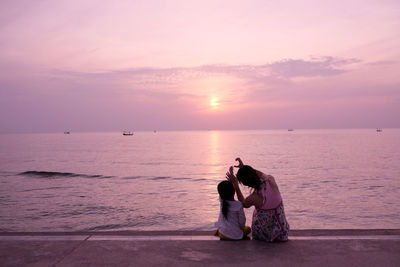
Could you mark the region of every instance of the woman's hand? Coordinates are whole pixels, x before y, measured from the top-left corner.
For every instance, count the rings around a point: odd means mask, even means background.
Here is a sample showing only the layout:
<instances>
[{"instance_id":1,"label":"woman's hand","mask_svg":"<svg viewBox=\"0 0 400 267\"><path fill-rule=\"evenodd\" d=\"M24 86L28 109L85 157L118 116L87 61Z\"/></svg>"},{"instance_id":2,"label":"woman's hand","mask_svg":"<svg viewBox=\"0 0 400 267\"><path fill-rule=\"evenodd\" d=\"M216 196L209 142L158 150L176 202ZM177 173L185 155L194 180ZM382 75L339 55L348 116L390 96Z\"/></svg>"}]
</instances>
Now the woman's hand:
<instances>
[{"instance_id":1,"label":"woman's hand","mask_svg":"<svg viewBox=\"0 0 400 267\"><path fill-rule=\"evenodd\" d=\"M244 198L239 187L239 183L237 177L234 175L233 170L233 166L231 166L226 174L226 176L227 180L231 182L233 185L235 189L237 196L238 200L243 203L245 199Z\"/></svg>"},{"instance_id":2,"label":"woman's hand","mask_svg":"<svg viewBox=\"0 0 400 267\"><path fill-rule=\"evenodd\" d=\"M233 167L239 168L239 169L243 167L243 165L244 165L242 161L239 157L234 160L237 161L238 161L238 165L237 165Z\"/></svg>"},{"instance_id":3,"label":"woman's hand","mask_svg":"<svg viewBox=\"0 0 400 267\"><path fill-rule=\"evenodd\" d=\"M231 182L234 185L238 185L238 181L236 176L234 175L233 171L233 167L232 165L229 169L229 170L226 174L226 176L227 180Z\"/></svg>"}]
</instances>

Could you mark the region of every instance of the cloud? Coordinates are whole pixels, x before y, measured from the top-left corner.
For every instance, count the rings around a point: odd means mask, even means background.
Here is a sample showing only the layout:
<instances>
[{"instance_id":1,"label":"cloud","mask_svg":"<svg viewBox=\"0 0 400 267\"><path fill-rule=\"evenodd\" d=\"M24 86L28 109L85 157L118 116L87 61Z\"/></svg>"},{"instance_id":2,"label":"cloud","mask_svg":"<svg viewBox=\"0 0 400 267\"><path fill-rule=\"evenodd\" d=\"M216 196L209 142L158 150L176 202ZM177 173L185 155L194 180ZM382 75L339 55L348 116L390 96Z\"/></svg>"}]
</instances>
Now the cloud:
<instances>
[{"instance_id":1,"label":"cloud","mask_svg":"<svg viewBox=\"0 0 400 267\"><path fill-rule=\"evenodd\" d=\"M271 63L256 65L233 65L219 64L188 67L156 68L135 68L97 72L78 72L58 70L52 70L51 75L60 78L69 78L81 80L91 80L89 81L101 80L111 82L116 80L121 81L129 81L134 84L143 86L155 84L161 84L165 86L173 85L186 80L217 76L230 76L249 81L282 80L288 80L298 77L318 77L338 75L349 71L346 67L354 63L361 62L357 59L343 59L331 57L320 57L322 58L300 59L287 59Z\"/></svg>"},{"instance_id":2,"label":"cloud","mask_svg":"<svg viewBox=\"0 0 400 267\"><path fill-rule=\"evenodd\" d=\"M380 60L382 61L377 61L365 63L368 65L375 66L379 66L390 65L397 64L398 62L391 60Z\"/></svg>"},{"instance_id":3,"label":"cloud","mask_svg":"<svg viewBox=\"0 0 400 267\"><path fill-rule=\"evenodd\" d=\"M344 67L351 64L361 62L357 59L339 59L331 57L318 58L320 59L308 60L300 59L296 60L290 59L270 64L270 67L274 75L279 76L284 78L303 77L330 76L341 74L347 71Z\"/></svg>"},{"instance_id":4,"label":"cloud","mask_svg":"<svg viewBox=\"0 0 400 267\"><path fill-rule=\"evenodd\" d=\"M4 87L2 95L6 96L18 93L45 95L81 99L117 99L126 98L147 101L153 100L153 104L168 102L175 104L181 100L189 101L204 100L216 93L222 95L221 102L238 105L249 101L262 103L265 99L272 100L288 91L297 82L292 79L300 77L331 77L343 74L349 71L348 67L359 60L353 59L344 59L329 57L307 59L287 59L275 62L257 65L244 64L240 65L219 64L188 67L175 67L167 68L145 67L93 72L70 71L58 69L34 71L28 70L14 72L10 69L0 77L0 83Z\"/></svg>"}]
</instances>

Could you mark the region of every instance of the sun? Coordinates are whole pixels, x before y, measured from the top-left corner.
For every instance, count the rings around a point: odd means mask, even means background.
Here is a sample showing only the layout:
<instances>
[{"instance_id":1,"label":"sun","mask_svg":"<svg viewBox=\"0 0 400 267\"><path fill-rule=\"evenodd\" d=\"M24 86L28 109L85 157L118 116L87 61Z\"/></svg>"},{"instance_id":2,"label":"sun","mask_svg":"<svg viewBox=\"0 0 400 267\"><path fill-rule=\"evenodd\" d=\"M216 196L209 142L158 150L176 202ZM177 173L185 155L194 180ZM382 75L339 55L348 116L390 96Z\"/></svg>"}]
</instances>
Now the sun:
<instances>
[{"instance_id":1,"label":"sun","mask_svg":"<svg viewBox=\"0 0 400 267\"><path fill-rule=\"evenodd\" d=\"M214 109L219 107L219 99L215 97L214 97L210 99L210 101L209 105L213 108L214 108Z\"/></svg>"}]
</instances>

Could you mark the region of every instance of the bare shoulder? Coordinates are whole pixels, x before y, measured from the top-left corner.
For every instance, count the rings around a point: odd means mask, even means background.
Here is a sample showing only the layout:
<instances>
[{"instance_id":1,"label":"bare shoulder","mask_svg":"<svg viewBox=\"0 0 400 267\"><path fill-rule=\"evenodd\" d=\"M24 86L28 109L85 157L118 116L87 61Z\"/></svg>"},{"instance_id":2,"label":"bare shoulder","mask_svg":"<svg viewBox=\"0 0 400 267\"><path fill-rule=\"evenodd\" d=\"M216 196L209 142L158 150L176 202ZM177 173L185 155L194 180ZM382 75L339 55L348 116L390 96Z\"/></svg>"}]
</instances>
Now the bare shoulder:
<instances>
[{"instance_id":1,"label":"bare shoulder","mask_svg":"<svg viewBox=\"0 0 400 267\"><path fill-rule=\"evenodd\" d=\"M272 189L278 193L280 193L279 188L276 182L274 177L271 175L267 175L268 179L269 180L267 180L270 185L271 185Z\"/></svg>"},{"instance_id":2,"label":"bare shoulder","mask_svg":"<svg viewBox=\"0 0 400 267\"><path fill-rule=\"evenodd\" d=\"M276 183L274 176L270 175L266 175L267 182L268 181L273 181L271 182Z\"/></svg>"},{"instance_id":3,"label":"bare shoulder","mask_svg":"<svg viewBox=\"0 0 400 267\"><path fill-rule=\"evenodd\" d=\"M271 180L275 182L275 178L271 175L260 172L258 173L260 173L260 177L262 181L269 181Z\"/></svg>"}]
</instances>

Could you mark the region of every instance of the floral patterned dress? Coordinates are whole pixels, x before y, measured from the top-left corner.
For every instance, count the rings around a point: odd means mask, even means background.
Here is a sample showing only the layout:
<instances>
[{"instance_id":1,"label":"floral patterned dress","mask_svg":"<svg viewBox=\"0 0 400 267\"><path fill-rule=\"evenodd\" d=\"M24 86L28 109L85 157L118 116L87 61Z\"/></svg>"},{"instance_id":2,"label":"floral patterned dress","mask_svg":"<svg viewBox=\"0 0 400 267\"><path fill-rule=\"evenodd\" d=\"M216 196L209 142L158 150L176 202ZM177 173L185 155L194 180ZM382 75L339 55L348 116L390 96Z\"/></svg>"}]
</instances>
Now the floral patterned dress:
<instances>
[{"instance_id":1,"label":"floral patterned dress","mask_svg":"<svg viewBox=\"0 0 400 267\"><path fill-rule=\"evenodd\" d=\"M269 242L278 241L287 241L290 228L285 215L283 203L281 200L280 203L275 208L269 209L265 209L266 204L261 208L256 208L254 211L252 221L252 233L253 239L265 241ZM265 182L266 186L259 192L263 195L264 199L268 199L265 194L271 192L269 183Z\"/></svg>"}]
</instances>

